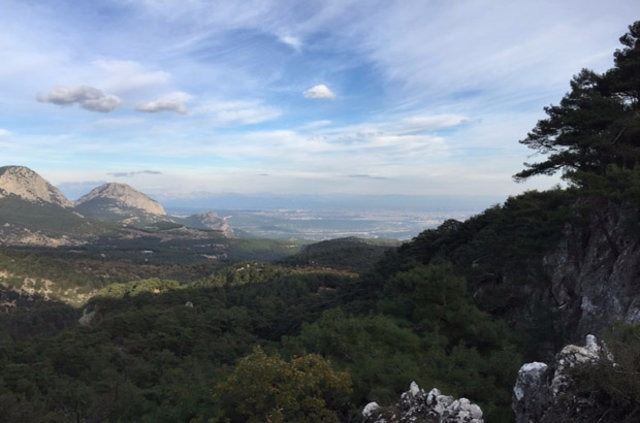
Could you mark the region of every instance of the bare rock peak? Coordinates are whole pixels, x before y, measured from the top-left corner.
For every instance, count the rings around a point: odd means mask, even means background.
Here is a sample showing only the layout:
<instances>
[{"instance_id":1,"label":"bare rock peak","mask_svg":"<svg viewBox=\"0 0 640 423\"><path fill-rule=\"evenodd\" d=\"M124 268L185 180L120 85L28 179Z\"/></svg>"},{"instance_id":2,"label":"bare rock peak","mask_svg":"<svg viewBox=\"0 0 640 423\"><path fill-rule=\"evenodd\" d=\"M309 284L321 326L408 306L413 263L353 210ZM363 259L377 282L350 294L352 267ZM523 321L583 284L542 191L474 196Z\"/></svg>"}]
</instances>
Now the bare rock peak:
<instances>
[{"instance_id":1,"label":"bare rock peak","mask_svg":"<svg viewBox=\"0 0 640 423\"><path fill-rule=\"evenodd\" d=\"M138 209L153 215L167 215L162 205L145 194L126 184L120 183L107 183L95 188L87 194L80 198L75 205L81 205L97 199L103 199L116 201L121 207Z\"/></svg>"},{"instance_id":2,"label":"bare rock peak","mask_svg":"<svg viewBox=\"0 0 640 423\"><path fill-rule=\"evenodd\" d=\"M67 199L59 190L44 179L39 174L27 167L21 166L5 166L0 168L0 198L14 195L24 200L36 203L41 202L53 204L63 207L68 208L73 206L72 202Z\"/></svg>"}]
</instances>

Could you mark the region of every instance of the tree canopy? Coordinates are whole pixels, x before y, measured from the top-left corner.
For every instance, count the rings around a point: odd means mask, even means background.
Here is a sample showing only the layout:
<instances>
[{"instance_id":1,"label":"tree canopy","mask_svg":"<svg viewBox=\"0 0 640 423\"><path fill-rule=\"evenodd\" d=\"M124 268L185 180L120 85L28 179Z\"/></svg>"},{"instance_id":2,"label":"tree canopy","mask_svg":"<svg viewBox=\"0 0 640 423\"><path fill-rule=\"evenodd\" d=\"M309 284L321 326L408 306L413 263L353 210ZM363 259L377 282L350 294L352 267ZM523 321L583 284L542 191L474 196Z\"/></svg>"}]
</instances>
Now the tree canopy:
<instances>
[{"instance_id":1,"label":"tree canopy","mask_svg":"<svg viewBox=\"0 0 640 423\"><path fill-rule=\"evenodd\" d=\"M619 39L624 47L614 52L614 67L601 74L584 68L571 82L571 91L564 96L559 105L545 107L547 118L540 120L534 128L521 143L547 157L545 161L534 163L525 163L525 169L515 175L516 180L523 180L535 175L549 175L560 171L565 178L578 185L584 184L583 173L604 175L612 169L636 169L640 164L640 20L629 26L629 31Z\"/></svg>"}]
</instances>

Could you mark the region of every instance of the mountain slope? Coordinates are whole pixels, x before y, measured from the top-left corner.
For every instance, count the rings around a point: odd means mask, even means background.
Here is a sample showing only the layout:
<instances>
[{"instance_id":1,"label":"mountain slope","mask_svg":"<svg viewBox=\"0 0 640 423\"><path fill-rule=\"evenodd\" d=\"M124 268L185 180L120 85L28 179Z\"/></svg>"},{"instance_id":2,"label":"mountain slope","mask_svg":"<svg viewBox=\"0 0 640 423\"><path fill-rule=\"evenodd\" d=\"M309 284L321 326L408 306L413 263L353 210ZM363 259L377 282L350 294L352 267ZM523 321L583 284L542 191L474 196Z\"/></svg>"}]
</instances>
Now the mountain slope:
<instances>
[{"instance_id":1,"label":"mountain slope","mask_svg":"<svg viewBox=\"0 0 640 423\"><path fill-rule=\"evenodd\" d=\"M5 198L13 195L27 201L35 203L46 203L68 208L73 206L71 202L60 191L31 169L21 166L5 166L0 168L0 198Z\"/></svg>"},{"instance_id":2,"label":"mountain slope","mask_svg":"<svg viewBox=\"0 0 640 423\"><path fill-rule=\"evenodd\" d=\"M163 220L168 220L164 208L157 202L146 195L125 184L115 183L107 183L96 188L78 200L75 209L80 213L88 217L103 220L118 222L127 224L156 222Z\"/></svg>"}]
</instances>

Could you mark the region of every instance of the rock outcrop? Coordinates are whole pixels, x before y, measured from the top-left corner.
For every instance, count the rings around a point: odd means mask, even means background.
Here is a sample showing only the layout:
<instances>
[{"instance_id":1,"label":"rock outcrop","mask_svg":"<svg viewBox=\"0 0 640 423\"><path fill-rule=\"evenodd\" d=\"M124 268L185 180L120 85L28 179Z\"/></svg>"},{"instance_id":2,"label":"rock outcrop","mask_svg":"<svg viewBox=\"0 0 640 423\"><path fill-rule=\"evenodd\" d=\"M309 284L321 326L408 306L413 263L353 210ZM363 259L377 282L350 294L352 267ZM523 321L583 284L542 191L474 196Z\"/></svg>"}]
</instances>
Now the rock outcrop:
<instances>
[{"instance_id":1,"label":"rock outcrop","mask_svg":"<svg viewBox=\"0 0 640 423\"><path fill-rule=\"evenodd\" d=\"M420 388L416 383L412 381L409 391L402 394L399 402L390 407L381 407L375 402L367 404L362 411L365 423L390 423L395 422L410 423L484 423L483 414L480 407L465 398L455 399L451 396L443 395L436 387L428 392Z\"/></svg>"},{"instance_id":2,"label":"rock outcrop","mask_svg":"<svg viewBox=\"0 0 640 423\"><path fill-rule=\"evenodd\" d=\"M47 203L66 208L74 206L60 191L31 169L23 166L6 166L0 168L0 198L7 197L13 195L29 202L38 203Z\"/></svg>"},{"instance_id":3,"label":"rock outcrop","mask_svg":"<svg viewBox=\"0 0 640 423\"><path fill-rule=\"evenodd\" d=\"M574 383L569 370L575 366L593 364L600 360L608 360L612 363L612 358L603 345L599 343L594 335L588 335L584 346L570 345L565 346L556 356L554 363L550 365L538 362L524 364L519 371L513 393L513 407L516 417L516 423L589 422L588 416L598 414L599 403L590 398L577 395L573 392Z\"/></svg>"}]
</instances>

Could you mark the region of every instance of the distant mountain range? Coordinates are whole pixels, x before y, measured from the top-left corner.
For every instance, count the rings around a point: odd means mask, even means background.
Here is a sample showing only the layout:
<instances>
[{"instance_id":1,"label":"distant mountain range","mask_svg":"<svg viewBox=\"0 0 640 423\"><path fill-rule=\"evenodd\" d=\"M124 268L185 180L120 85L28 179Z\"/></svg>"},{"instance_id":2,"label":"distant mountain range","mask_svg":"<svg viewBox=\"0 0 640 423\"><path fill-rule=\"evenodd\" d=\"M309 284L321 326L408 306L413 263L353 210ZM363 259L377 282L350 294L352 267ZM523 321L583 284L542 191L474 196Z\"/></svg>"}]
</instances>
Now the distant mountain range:
<instances>
[{"instance_id":1,"label":"distant mountain range","mask_svg":"<svg viewBox=\"0 0 640 423\"><path fill-rule=\"evenodd\" d=\"M66 198L62 192L31 169L21 166L0 166L0 244L14 244L55 246L80 244L101 236L135 236L135 230L158 229L177 231L180 236L199 236L198 231L218 231L228 238L233 235L232 229L224 219L210 212L183 217L169 216L162 205L148 196L125 184L108 183L95 188L74 203Z\"/></svg>"}]
</instances>

